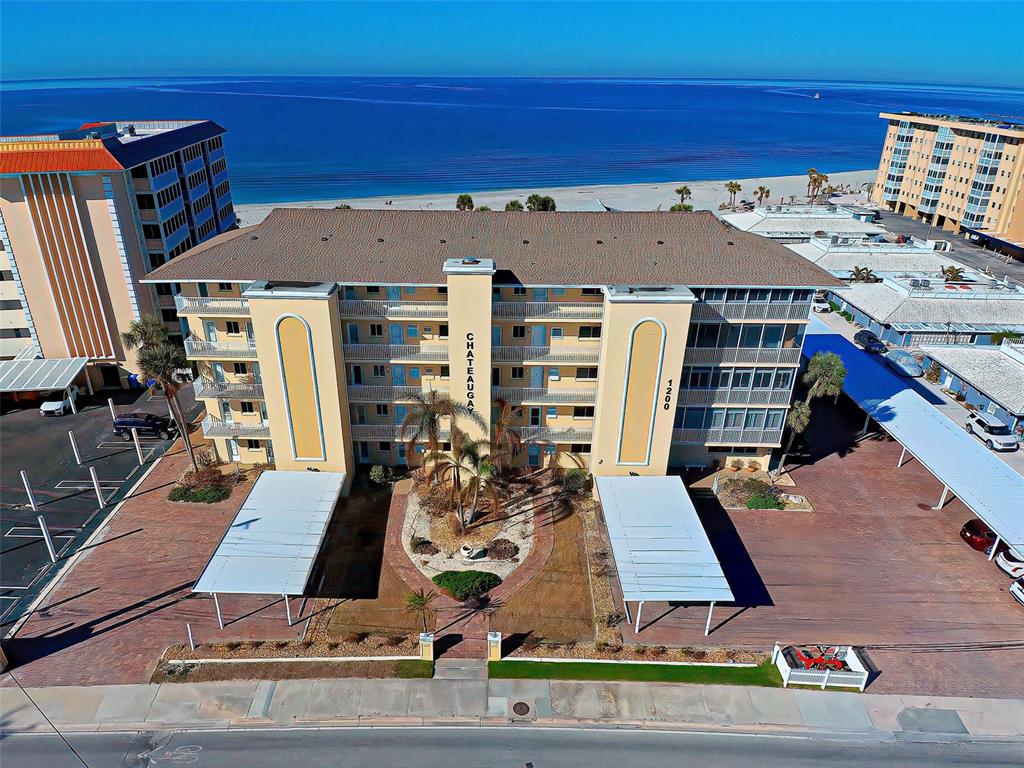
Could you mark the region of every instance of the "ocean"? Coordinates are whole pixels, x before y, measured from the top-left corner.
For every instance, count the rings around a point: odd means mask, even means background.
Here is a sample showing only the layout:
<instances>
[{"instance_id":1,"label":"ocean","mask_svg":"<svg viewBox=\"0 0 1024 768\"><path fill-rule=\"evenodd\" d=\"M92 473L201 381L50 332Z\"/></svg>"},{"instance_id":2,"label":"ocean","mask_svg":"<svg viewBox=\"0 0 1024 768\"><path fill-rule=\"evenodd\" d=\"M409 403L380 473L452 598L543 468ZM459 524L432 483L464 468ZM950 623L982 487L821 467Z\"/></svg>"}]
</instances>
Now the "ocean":
<instances>
[{"instance_id":1,"label":"ocean","mask_svg":"<svg viewBox=\"0 0 1024 768\"><path fill-rule=\"evenodd\" d=\"M526 187L740 178L802 174L812 165L825 173L875 168L886 126L877 112L906 110L986 116L1022 113L1024 90L869 83L825 82L507 78L212 77L198 78L23 81L0 84L0 134L49 132L100 119L209 118L223 124L234 198L237 204Z\"/></svg>"}]
</instances>

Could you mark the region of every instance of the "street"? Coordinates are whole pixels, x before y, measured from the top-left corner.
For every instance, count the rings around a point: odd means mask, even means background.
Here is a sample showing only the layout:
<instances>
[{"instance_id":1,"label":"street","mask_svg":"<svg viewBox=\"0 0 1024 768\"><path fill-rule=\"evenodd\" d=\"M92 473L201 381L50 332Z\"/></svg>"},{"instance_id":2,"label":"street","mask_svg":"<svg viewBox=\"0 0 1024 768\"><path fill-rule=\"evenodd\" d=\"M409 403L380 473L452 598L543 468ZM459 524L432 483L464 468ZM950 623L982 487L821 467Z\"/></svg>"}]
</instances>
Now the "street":
<instances>
[{"instance_id":1,"label":"street","mask_svg":"<svg viewBox=\"0 0 1024 768\"><path fill-rule=\"evenodd\" d=\"M722 768L828 766L832 768L891 765L903 768L962 765L1019 767L1024 760L1024 747L1018 742L963 742L848 740L766 733L755 734L528 728L437 728L279 729L244 731L204 731L161 733L107 733L71 734L68 738L90 768L187 765L259 768L357 766L364 768L444 767L530 768L620 768L624 766L718 766ZM69 768L83 765L56 735L17 735L4 738L0 751L4 768Z\"/></svg>"}]
</instances>

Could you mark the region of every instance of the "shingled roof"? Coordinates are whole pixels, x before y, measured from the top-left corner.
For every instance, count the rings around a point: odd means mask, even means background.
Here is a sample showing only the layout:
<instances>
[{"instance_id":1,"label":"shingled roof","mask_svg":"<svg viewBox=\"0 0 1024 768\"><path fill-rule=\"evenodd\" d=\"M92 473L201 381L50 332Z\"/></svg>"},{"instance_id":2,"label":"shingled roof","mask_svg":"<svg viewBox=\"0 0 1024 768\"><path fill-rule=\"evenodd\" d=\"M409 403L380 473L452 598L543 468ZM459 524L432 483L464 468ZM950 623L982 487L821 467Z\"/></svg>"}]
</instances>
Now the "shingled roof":
<instances>
[{"instance_id":1,"label":"shingled roof","mask_svg":"<svg viewBox=\"0 0 1024 768\"><path fill-rule=\"evenodd\" d=\"M493 258L498 269L495 282L546 285L676 284L694 286L837 286L843 283L782 245L724 224L710 212L680 213L654 212L515 212L301 209L277 208L258 225L217 236L148 274L147 282L292 280L374 284L438 285L446 282L442 269L445 258Z\"/></svg>"}]
</instances>

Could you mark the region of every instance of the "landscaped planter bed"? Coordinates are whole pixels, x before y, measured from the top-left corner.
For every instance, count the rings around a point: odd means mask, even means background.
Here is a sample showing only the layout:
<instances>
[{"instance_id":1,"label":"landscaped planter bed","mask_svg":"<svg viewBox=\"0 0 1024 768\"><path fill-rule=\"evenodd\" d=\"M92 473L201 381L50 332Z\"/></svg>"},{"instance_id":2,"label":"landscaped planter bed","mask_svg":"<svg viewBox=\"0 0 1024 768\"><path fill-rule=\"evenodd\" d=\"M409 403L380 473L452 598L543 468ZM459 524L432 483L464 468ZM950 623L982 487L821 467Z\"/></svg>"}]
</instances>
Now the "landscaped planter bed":
<instances>
[{"instance_id":1,"label":"landscaped planter bed","mask_svg":"<svg viewBox=\"0 0 1024 768\"><path fill-rule=\"evenodd\" d=\"M207 643L197 644L195 652L183 644L171 645L164 651L163 660L183 660L218 659L222 660L304 658L314 659L331 658L402 657L419 657L418 640L408 637L389 637L371 636L360 642L320 640L316 641L302 640L231 641L222 643Z\"/></svg>"},{"instance_id":2,"label":"landscaped planter bed","mask_svg":"<svg viewBox=\"0 0 1024 768\"><path fill-rule=\"evenodd\" d=\"M638 645L610 645L595 643L572 643L568 644L543 644L528 647L522 646L508 654L509 659L549 659L615 661L719 664L738 663L758 665L764 661L768 655L761 653L727 649L701 649Z\"/></svg>"}]
</instances>

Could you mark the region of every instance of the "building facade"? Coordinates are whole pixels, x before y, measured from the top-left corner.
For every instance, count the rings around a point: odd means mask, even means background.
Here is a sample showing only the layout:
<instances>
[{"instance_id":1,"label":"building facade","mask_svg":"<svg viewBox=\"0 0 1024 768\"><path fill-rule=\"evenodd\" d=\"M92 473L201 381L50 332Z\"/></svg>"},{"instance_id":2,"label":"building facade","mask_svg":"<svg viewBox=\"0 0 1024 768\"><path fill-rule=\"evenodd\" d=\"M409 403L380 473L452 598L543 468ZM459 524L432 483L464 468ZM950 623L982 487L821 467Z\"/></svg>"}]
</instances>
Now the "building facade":
<instances>
[{"instance_id":1,"label":"building facade","mask_svg":"<svg viewBox=\"0 0 1024 768\"><path fill-rule=\"evenodd\" d=\"M1020 252L1024 246L1024 125L1006 121L911 113L880 113L889 122L877 176L872 192L873 202L902 214L922 219L951 232L964 233L995 247Z\"/></svg>"},{"instance_id":2,"label":"building facade","mask_svg":"<svg viewBox=\"0 0 1024 768\"><path fill-rule=\"evenodd\" d=\"M222 137L225 130L211 121L92 122L75 131L37 136L7 136L0 138L0 267L3 277L0 328L11 330L5 334L3 353L17 353L15 348L32 343L43 357L89 357L90 383L99 386L119 386L134 368L133 354L121 348L120 333L143 314L158 314L167 324L169 334L180 336L172 285L144 286L139 279L152 270L205 240L236 227Z\"/></svg>"},{"instance_id":3,"label":"building facade","mask_svg":"<svg viewBox=\"0 0 1024 768\"><path fill-rule=\"evenodd\" d=\"M149 275L147 281L180 283L179 310L187 325L186 349L198 368L196 392L209 413L202 427L224 461L272 462L280 469L350 470L357 463L397 465L420 463L423 445L409 449L402 423L415 406L411 398L434 389L472 407L482 425L463 419L459 426L474 438L492 438L500 421L523 440L520 464L583 464L596 474L664 474L669 467L744 459L764 466L781 441L814 290L840 283L783 246L736 231L709 214L276 210L261 224L219 237Z\"/></svg>"}]
</instances>

